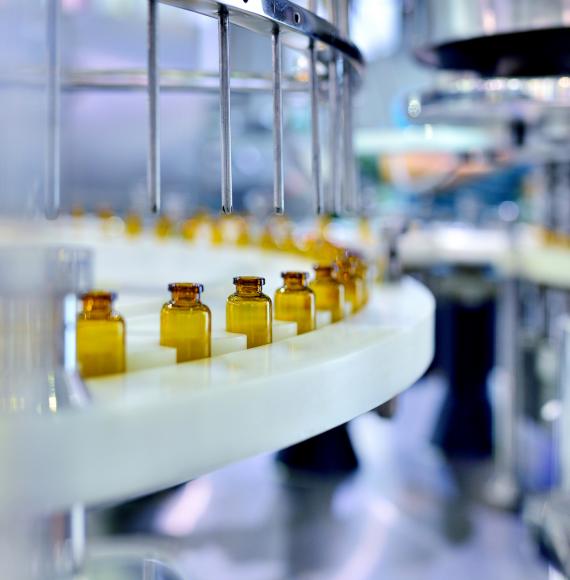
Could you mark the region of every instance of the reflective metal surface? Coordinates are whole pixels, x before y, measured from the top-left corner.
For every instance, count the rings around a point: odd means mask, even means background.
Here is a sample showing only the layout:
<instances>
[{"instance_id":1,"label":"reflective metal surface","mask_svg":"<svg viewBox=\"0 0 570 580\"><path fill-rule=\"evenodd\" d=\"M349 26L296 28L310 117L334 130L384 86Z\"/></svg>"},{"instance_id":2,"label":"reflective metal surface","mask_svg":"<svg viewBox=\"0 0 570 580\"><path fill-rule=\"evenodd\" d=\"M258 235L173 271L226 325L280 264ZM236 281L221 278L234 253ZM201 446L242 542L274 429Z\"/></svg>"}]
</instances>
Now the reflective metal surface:
<instances>
[{"instance_id":1,"label":"reflective metal surface","mask_svg":"<svg viewBox=\"0 0 570 580\"><path fill-rule=\"evenodd\" d=\"M54 219L58 215L61 198L60 162L61 118L60 104L61 72L60 35L60 0L49 0L47 7L47 28L46 33L48 48L48 84L47 88L48 106L47 118L48 122L48 135L46 167L47 175L45 213L48 218Z\"/></svg>"},{"instance_id":2,"label":"reflective metal surface","mask_svg":"<svg viewBox=\"0 0 570 580\"><path fill-rule=\"evenodd\" d=\"M194 580L442 580L548 580L547 566L542 563L522 522L516 515L493 510L481 503L479 495L488 472L485 462L447 463L429 443L435 419L445 388L441 381L429 379L402 394L395 417L386 422L369 413L350 423L349 432L360 462L360 470L352 476L332 478L285 474L271 456L261 456L226 468L192 482L147 504L132 505L115 514L114 521L124 533L131 525L130 542L140 542L141 533L154 533L143 540L159 550L176 552L175 560L185 577Z\"/></svg>"},{"instance_id":3,"label":"reflective metal surface","mask_svg":"<svg viewBox=\"0 0 570 580\"><path fill-rule=\"evenodd\" d=\"M459 70L474 70L490 76L540 76L567 72L570 68L567 57L570 17L570 7L567 0L549 0L543 3L532 0L416 0L414 4L417 56L424 63L438 67Z\"/></svg>"},{"instance_id":4,"label":"reflective metal surface","mask_svg":"<svg viewBox=\"0 0 570 580\"><path fill-rule=\"evenodd\" d=\"M411 93L406 97L406 106L408 117L412 120L427 122L485 123L520 119L533 124L542 118L550 111L557 109L566 109L570 103L570 78L566 77L523 79L525 78L503 78L483 79L464 75L450 78L440 79L432 88Z\"/></svg>"},{"instance_id":5,"label":"reflective metal surface","mask_svg":"<svg viewBox=\"0 0 570 580\"><path fill-rule=\"evenodd\" d=\"M147 89L147 74L145 70L139 69L109 71L76 70L65 73L62 84L62 91L85 91L89 90L110 91L138 91ZM160 90L171 92L192 92L218 94L220 89L219 76L217 72L207 71L171 69L160 69ZM248 93L269 92L273 91L273 80L271 75L250 72L230 71L230 88L233 93ZM309 88L307 81L301 75L282 75L282 92L307 92Z\"/></svg>"},{"instance_id":6,"label":"reflective metal surface","mask_svg":"<svg viewBox=\"0 0 570 580\"><path fill-rule=\"evenodd\" d=\"M228 11L222 5L220 9L218 19L219 63L220 103L220 129L221 179L222 212L226 214L231 214L233 206L232 177L231 124L231 115L230 72L229 20Z\"/></svg>"},{"instance_id":7,"label":"reflective metal surface","mask_svg":"<svg viewBox=\"0 0 570 580\"><path fill-rule=\"evenodd\" d=\"M161 174L160 151L160 117L159 98L160 90L158 64L158 49L159 5L158 0L148 0L147 43L147 79L148 101L149 133L148 140L147 184L150 201L150 211L159 214L161 206Z\"/></svg>"},{"instance_id":8,"label":"reflective metal surface","mask_svg":"<svg viewBox=\"0 0 570 580\"><path fill-rule=\"evenodd\" d=\"M164 3L210 16L216 17L220 7L224 7L228 12L232 22L238 25L263 34L271 35L276 25L279 29L284 44L298 48L308 49L311 39L330 46L343 53L359 71L364 61L359 49L350 41L342 37L335 26L306 9L287 0L250 0L246 2L242 0L224 0L217 2L213 0L163 0Z\"/></svg>"},{"instance_id":9,"label":"reflective metal surface","mask_svg":"<svg viewBox=\"0 0 570 580\"><path fill-rule=\"evenodd\" d=\"M274 210L276 214L280 214L284 213L284 185L283 162L283 110L282 87L282 57L281 34L279 29L275 29L272 35L272 59L273 81L273 142L274 164Z\"/></svg>"},{"instance_id":10,"label":"reflective metal surface","mask_svg":"<svg viewBox=\"0 0 570 580\"><path fill-rule=\"evenodd\" d=\"M76 410L89 404L90 396L78 373L76 355L77 294L92 287L90 252L79 248L43 248L11 246L0 250L0 323L4 333L0 345L1 376L0 385L0 411L8 436L14 424L31 426L30 419L38 420L38 415L51 415L58 412ZM85 555L85 527L83 506L75 504L66 513L52 514L39 513L29 505L8 506L0 514L0 554L2 558L2 571L15 580L41 580L81 572ZM14 465L24 461L14 453ZM37 492L41 496L41 481ZM9 522L9 531L4 525ZM10 469L11 462L5 468Z\"/></svg>"},{"instance_id":11,"label":"reflective metal surface","mask_svg":"<svg viewBox=\"0 0 570 580\"><path fill-rule=\"evenodd\" d=\"M310 68L309 74L310 84L311 112L311 160L312 182L316 213L320 215L324 209L321 166L321 151L319 101L319 78L317 72L317 56L315 44L313 40L310 47L310 60L309 64Z\"/></svg>"}]
</instances>

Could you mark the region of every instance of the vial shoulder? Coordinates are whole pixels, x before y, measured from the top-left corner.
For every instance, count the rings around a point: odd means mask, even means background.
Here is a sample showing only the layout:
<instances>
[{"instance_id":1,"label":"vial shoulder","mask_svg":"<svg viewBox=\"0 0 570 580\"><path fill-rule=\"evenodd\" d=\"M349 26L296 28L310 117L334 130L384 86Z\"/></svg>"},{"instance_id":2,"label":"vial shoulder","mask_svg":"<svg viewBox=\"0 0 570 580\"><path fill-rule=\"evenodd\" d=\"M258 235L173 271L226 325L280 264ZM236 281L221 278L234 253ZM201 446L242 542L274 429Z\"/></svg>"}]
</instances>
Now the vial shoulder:
<instances>
[{"instance_id":1,"label":"vial shoulder","mask_svg":"<svg viewBox=\"0 0 570 580\"><path fill-rule=\"evenodd\" d=\"M264 294L252 296L242 296L234 293L227 297L227 303L233 304L248 303L256 302L257 303L271 303L271 298Z\"/></svg>"}]
</instances>

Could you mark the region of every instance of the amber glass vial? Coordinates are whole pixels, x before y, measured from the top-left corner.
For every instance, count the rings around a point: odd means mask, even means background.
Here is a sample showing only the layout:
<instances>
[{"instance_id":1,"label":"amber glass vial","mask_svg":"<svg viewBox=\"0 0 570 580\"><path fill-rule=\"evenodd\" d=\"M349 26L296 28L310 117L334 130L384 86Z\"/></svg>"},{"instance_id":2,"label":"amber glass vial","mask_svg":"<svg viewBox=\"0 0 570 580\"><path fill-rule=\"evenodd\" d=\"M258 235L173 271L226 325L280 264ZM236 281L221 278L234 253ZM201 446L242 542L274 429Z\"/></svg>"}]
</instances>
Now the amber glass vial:
<instances>
[{"instance_id":1,"label":"amber glass vial","mask_svg":"<svg viewBox=\"0 0 570 580\"><path fill-rule=\"evenodd\" d=\"M272 300L261 292L265 283L264 278L247 276L235 277L233 281L236 287L236 292L228 297L226 307L226 330L229 332L245 334L247 338L247 347L250 348L264 345L272 342Z\"/></svg>"},{"instance_id":2,"label":"amber glass vial","mask_svg":"<svg viewBox=\"0 0 570 580\"><path fill-rule=\"evenodd\" d=\"M143 231L143 221L140 215L134 212L129 212L125 218L125 229L127 236L134 237L139 236Z\"/></svg>"},{"instance_id":3,"label":"amber glass vial","mask_svg":"<svg viewBox=\"0 0 570 580\"><path fill-rule=\"evenodd\" d=\"M81 297L83 307L77 318L77 357L80 374L86 378L124 372L126 364L125 359L125 339L126 333L124 320L119 314L113 311L113 302L116 297L114 293L103 291L92 291L84 294Z\"/></svg>"},{"instance_id":4,"label":"amber glass vial","mask_svg":"<svg viewBox=\"0 0 570 580\"><path fill-rule=\"evenodd\" d=\"M284 282L283 286L276 290L274 302L275 306L275 316L276 320L293 322L297 322L297 331L299 335L316 329L316 307L315 294L307 284L308 274L304 272L283 272L282 275Z\"/></svg>"},{"instance_id":5,"label":"amber glass vial","mask_svg":"<svg viewBox=\"0 0 570 580\"><path fill-rule=\"evenodd\" d=\"M176 348L177 354L177 362L184 362L211 357L211 310L201 302L202 285L195 283L172 283L167 287L171 293L171 300L162 307L160 321L160 345Z\"/></svg>"},{"instance_id":6,"label":"amber glass vial","mask_svg":"<svg viewBox=\"0 0 570 580\"><path fill-rule=\"evenodd\" d=\"M172 220L168 216L164 215L161 215L157 217L154 227L155 234L158 238L163 239L170 237L174 231L174 225Z\"/></svg>"},{"instance_id":7,"label":"amber glass vial","mask_svg":"<svg viewBox=\"0 0 570 580\"><path fill-rule=\"evenodd\" d=\"M337 276L339 281L344 286L346 303L350 304L352 313L356 312L363 306L363 296L364 292L362 279L356 274L356 264L347 254L343 258L337 261L338 268L338 272Z\"/></svg>"},{"instance_id":8,"label":"amber glass vial","mask_svg":"<svg viewBox=\"0 0 570 580\"><path fill-rule=\"evenodd\" d=\"M336 278L336 267L334 264L324 265L314 265L315 275L315 279L310 283L310 287L314 292L316 300L316 309L319 311L331 311L331 322L338 322L344 317L345 299L345 291L344 287Z\"/></svg>"},{"instance_id":9,"label":"amber glass vial","mask_svg":"<svg viewBox=\"0 0 570 580\"><path fill-rule=\"evenodd\" d=\"M361 300L358 309L360 309L368 303L369 299L369 292L370 292L368 276L368 266L365 260L359 256L350 254L349 259L352 265L354 271L354 275L361 280L362 288Z\"/></svg>"},{"instance_id":10,"label":"amber glass vial","mask_svg":"<svg viewBox=\"0 0 570 580\"><path fill-rule=\"evenodd\" d=\"M245 246L249 245L251 241L249 231L249 226L247 222L244 218L240 218L238 222L238 233L236 239L236 246Z\"/></svg>"},{"instance_id":11,"label":"amber glass vial","mask_svg":"<svg viewBox=\"0 0 570 580\"><path fill-rule=\"evenodd\" d=\"M212 245L220 245L224 243L224 237L225 232L224 230L225 222L223 218L218 218L213 221L211 225L211 241Z\"/></svg>"}]
</instances>

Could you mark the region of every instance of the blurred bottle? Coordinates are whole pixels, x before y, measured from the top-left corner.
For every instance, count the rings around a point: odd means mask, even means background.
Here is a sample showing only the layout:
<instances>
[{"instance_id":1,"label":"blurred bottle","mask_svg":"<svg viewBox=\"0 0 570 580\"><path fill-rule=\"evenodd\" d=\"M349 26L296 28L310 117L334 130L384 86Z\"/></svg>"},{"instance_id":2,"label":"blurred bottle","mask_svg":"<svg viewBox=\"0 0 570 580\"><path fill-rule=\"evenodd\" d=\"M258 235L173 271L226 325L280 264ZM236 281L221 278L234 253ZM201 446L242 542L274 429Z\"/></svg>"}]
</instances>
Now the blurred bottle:
<instances>
[{"instance_id":1,"label":"blurred bottle","mask_svg":"<svg viewBox=\"0 0 570 580\"><path fill-rule=\"evenodd\" d=\"M284 281L284 285L280 288L276 290L274 302L275 306L275 316L276 320L295 322L297 323L297 333L302 334L316 329L316 309L315 294L307 284L308 274L304 272L283 272L282 277Z\"/></svg>"},{"instance_id":2,"label":"blurred bottle","mask_svg":"<svg viewBox=\"0 0 570 580\"><path fill-rule=\"evenodd\" d=\"M140 214L136 212L132 211L126 215L125 220L125 231L127 236L132 237L136 237L142 234L143 230L143 220Z\"/></svg>"},{"instance_id":3,"label":"blurred bottle","mask_svg":"<svg viewBox=\"0 0 570 580\"><path fill-rule=\"evenodd\" d=\"M189 241L194 241L198 227L198 222L196 218L188 217L190 218L185 219L181 226L181 235L184 240Z\"/></svg>"},{"instance_id":4,"label":"blurred bottle","mask_svg":"<svg viewBox=\"0 0 570 580\"><path fill-rule=\"evenodd\" d=\"M210 240L212 245L220 245L224 243L225 239L225 222L224 218L217 218L212 221L210 231Z\"/></svg>"},{"instance_id":5,"label":"blurred bottle","mask_svg":"<svg viewBox=\"0 0 570 580\"><path fill-rule=\"evenodd\" d=\"M113 221L114 213L110 206L103 204L97 210L97 215L100 221L101 229L103 233L107 235L111 233L113 229Z\"/></svg>"},{"instance_id":6,"label":"blurred bottle","mask_svg":"<svg viewBox=\"0 0 570 580\"><path fill-rule=\"evenodd\" d=\"M106 291L90 291L81 296L83 307L77 318L77 357L80 374L85 378L124 372L126 364L125 359L125 340L126 332L124 320L119 314L113 311L113 302L116 298L116 294Z\"/></svg>"},{"instance_id":7,"label":"blurred bottle","mask_svg":"<svg viewBox=\"0 0 570 580\"><path fill-rule=\"evenodd\" d=\"M177 348L177 362L184 362L211 357L211 310L201 302L202 285L194 283L172 283L167 287L172 294L171 300L162 307L160 321L160 345Z\"/></svg>"},{"instance_id":8,"label":"blurred bottle","mask_svg":"<svg viewBox=\"0 0 570 580\"><path fill-rule=\"evenodd\" d=\"M314 266L315 274L315 279L311 281L310 286L315 295L316 303L316 309L322 311L331 311L331 319L332 323L340 321L344 317L345 305L345 294L344 287L336 278L336 265L332 263L327 265L321 265L319 264Z\"/></svg>"},{"instance_id":9,"label":"blurred bottle","mask_svg":"<svg viewBox=\"0 0 570 580\"><path fill-rule=\"evenodd\" d=\"M251 241L249 229L249 225L246 219L242 217L239 217L237 224L238 229L236 239L236 245L242 247L248 246Z\"/></svg>"},{"instance_id":10,"label":"blurred bottle","mask_svg":"<svg viewBox=\"0 0 570 580\"><path fill-rule=\"evenodd\" d=\"M369 293L368 266L365 260L359 254L351 253L348 258L351 263L354 272L354 276L361 280L362 293L361 291L360 301L357 306L358 311L368 303L369 297Z\"/></svg>"},{"instance_id":11,"label":"blurred bottle","mask_svg":"<svg viewBox=\"0 0 570 580\"><path fill-rule=\"evenodd\" d=\"M247 344L248 348L264 345L272 342L272 300L262 292L265 279L260 277L242 276L234 278L233 282L236 287L236 292L228 297L226 308L226 330L229 332L245 334L247 338Z\"/></svg>"},{"instance_id":12,"label":"blurred bottle","mask_svg":"<svg viewBox=\"0 0 570 580\"><path fill-rule=\"evenodd\" d=\"M360 239L362 243L368 246L374 245L376 241L373 232L370 222L369 218L365 217L360 217L358 224L358 231Z\"/></svg>"},{"instance_id":13,"label":"blurred bottle","mask_svg":"<svg viewBox=\"0 0 570 580\"><path fill-rule=\"evenodd\" d=\"M337 277L340 283L344 286L345 292L345 301L350 305L352 314L356 312L361 308L363 302L363 284L361 278L356 275L356 263L351 259L347 251L341 259L337 260L338 272Z\"/></svg>"},{"instance_id":14,"label":"blurred bottle","mask_svg":"<svg viewBox=\"0 0 570 580\"><path fill-rule=\"evenodd\" d=\"M261 235L259 239L259 246L263 249L269 251L273 251L278 249L278 245L276 241L270 224L266 224L263 229Z\"/></svg>"},{"instance_id":15,"label":"blurred bottle","mask_svg":"<svg viewBox=\"0 0 570 580\"><path fill-rule=\"evenodd\" d=\"M172 236L174 232L174 225L173 221L169 216L165 215L161 215L156 218L154 229L155 235L160 239L165 239Z\"/></svg>"},{"instance_id":16,"label":"blurred bottle","mask_svg":"<svg viewBox=\"0 0 570 580\"><path fill-rule=\"evenodd\" d=\"M74 218L81 218L85 216L85 211L84 207L80 204L76 203L72 207L70 211L70 215Z\"/></svg>"}]
</instances>

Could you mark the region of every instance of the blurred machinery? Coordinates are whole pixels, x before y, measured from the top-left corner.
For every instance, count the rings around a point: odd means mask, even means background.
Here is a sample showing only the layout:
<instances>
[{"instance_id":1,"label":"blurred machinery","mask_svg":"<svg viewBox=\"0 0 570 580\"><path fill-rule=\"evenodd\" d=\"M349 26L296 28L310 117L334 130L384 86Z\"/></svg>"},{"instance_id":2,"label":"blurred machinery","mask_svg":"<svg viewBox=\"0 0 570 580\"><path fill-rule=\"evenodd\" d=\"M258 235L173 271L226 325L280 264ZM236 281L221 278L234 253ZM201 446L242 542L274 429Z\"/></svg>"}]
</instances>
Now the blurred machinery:
<instances>
[{"instance_id":1,"label":"blurred machinery","mask_svg":"<svg viewBox=\"0 0 570 580\"><path fill-rule=\"evenodd\" d=\"M543 2L498 0L488 2L435 0L409 3L415 55L424 64L443 70L435 87L409 95L406 105L409 118L420 123L491 127L503 137L497 141L499 149L485 153L495 159L498 151L509 150L510 160L533 168L538 198L529 217L537 226L539 243L552 252L563 255L567 252L570 227L570 191L568 179L569 61L566 45L570 23L568 9L564 1ZM568 311L568 286L561 280L546 275L528 276L533 258L524 248L528 232L513 227L512 221L518 218L518 210L512 205L513 212L504 210L506 247L510 265L499 265L490 254L485 263L500 273L498 286L497 365L491 382L495 414L495 478L490 490L493 501L512 507L526 497L531 519L543 544L558 567L568 574L567 537L568 511L564 506L567 497L563 473L570 458L567 453L565 427L570 420L565 410L567 353L565 349L564 321ZM532 464L526 451L529 429L535 432L538 425L550 435L540 446L541 467ZM551 499L532 499L532 493L558 489ZM468 255L449 258L456 268L464 268Z\"/></svg>"},{"instance_id":2,"label":"blurred machinery","mask_svg":"<svg viewBox=\"0 0 570 580\"><path fill-rule=\"evenodd\" d=\"M265 347L247 352L236 337L221 336L213 349L231 359L178 366L147 334L144 321L133 321L142 309L135 301L126 320L140 335L133 331L126 374L86 384L77 377L75 357L76 295L96 285L160 295L168 282L198 275L215 297L214 318L223 319L224 306L218 302L233 269L261 270L273 283L280 269L311 267L297 255L268 254L256 249L218 251L178 240L167 243L144 235L135 243L113 233L113 210L155 214L170 212L162 185L168 182L171 193L186 177L196 188L220 189L218 206L226 215L233 212L235 182L242 192L270 178L272 185L261 215L285 213L284 122L288 94L305 93L309 102L310 143L307 167L315 214L353 214L360 208L353 150L353 91L358 88L364 65L362 54L350 39L350 2L341 0L305 7L286 1L149 0L135 3L49 1L38 4L10 0L0 6L0 25L6 48L0 57L0 118L2 122L0 200L2 227L0 308L3 322L0 446L4 476L0 514L2 578L33 580L85 577L85 505L121 500L175 485L239 458L283 447L336 426L390 399L422 375L432 356L433 297L420 285L404 279L343 335L343 325L319 329L298 340L290 324L279 327L281 338L295 337L292 348ZM197 93L217 96L220 153L213 154L209 140L203 148L199 134L190 136L198 158L191 172L184 168L179 150L165 161L179 172L173 179L164 172L163 153L173 152L185 131L183 115L174 112L168 134L162 122L171 112L162 99ZM263 93L272 98L264 123L263 146L254 150L232 143L232 96ZM123 566L116 563L89 577L172 579L182 577L166 556L142 549ZM103 229L57 217L72 201L86 197L103 215ZM186 43L201 48L200 58L191 57L193 69L162 67L162 57L180 62ZM212 64L212 28L186 27L190 13L217 25L217 56ZM387 361L386 377L379 389L374 371L382 357ZM191 113L210 128L209 107L195 107ZM412 363L395 365L411 349L416 354ZM320 117L325 105L328 130L322 137ZM270 65L270 74L247 69L254 65ZM201 442L188 459L186 441ZM110 130L108 145L102 145L101 127ZM125 43L115 22L128 26ZM324 392L319 395L312 384L318 375ZM350 387L350 397L328 396ZM118 107L106 121L107 103ZM93 258L77 245L81 241L92 250ZM263 42L244 40L244 30ZM245 114L238 116L238 126L250 120ZM124 103L122 95L143 95ZM214 174L219 174L218 187L210 183ZM116 10L107 21L103 11ZM194 212L204 200L194 200Z\"/></svg>"}]
</instances>

